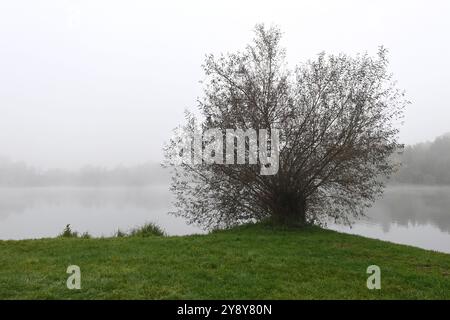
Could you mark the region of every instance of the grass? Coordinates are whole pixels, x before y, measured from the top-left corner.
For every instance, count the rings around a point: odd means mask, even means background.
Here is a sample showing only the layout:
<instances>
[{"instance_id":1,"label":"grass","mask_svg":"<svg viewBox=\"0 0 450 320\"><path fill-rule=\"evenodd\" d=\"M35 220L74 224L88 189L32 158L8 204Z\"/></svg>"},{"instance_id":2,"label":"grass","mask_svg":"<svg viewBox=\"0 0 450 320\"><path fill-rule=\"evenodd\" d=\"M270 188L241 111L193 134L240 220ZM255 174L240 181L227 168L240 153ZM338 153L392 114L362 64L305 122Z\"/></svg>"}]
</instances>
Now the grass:
<instances>
[{"instance_id":1,"label":"grass","mask_svg":"<svg viewBox=\"0 0 450 320\"><path fill-rule=\"evenodd\" d=\"M0 241L0 298L5 299L344 299L450 299L450 255L420 249L311 227L302 229L287 229L275 228L258 224L208 234L177 237L120 237L95 239L66 237L50 239L11 241ZM81 270L81 290L69 290L66 286L68 265L78 265ZM367 290L367 267L374 264L381 268L381 290Z\"/></svg>"}]
</instances>

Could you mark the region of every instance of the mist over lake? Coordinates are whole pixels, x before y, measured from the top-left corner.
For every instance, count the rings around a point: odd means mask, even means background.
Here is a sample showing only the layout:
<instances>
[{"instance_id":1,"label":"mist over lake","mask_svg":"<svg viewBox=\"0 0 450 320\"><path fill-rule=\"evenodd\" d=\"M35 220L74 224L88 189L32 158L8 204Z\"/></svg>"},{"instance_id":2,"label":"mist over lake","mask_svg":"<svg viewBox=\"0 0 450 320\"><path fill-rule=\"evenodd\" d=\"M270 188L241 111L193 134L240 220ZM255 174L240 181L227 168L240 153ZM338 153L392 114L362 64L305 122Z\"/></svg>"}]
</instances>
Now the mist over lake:
<instances>
[{"instance_id":1,"label":"mist over lake","mask_svg":"<svg viewBox=\"0 0 450 320\"><path fill-rule=\"evenodd\" d=\"M450 186L435 186L401 185L399 186L390 186L386 188L383 198L376 202L372 207L367 210L367 216L359 220L351 227L341 226L330 224L329 228L339 231L362 235L367 237L380 239L390 241L396 243L406 244L423 248L450 253Z\"/></svg>"},{"instance_id":2,"label":"mist over lake","mask_svg":"<svg viewBox=\"0 0 450 320\"><path fill-rule=\"evenodd\" d=\"M124 231L148 222L154 222L161 226L169 235L181 235L206 232L198 227L186 224L185 220L170 215L172 195L165 184L143 187L49 187L27 188L23 187L9 188L0 188L0 239L21 239L53 237L60 233L67 224L71 224L72 229L82 232L88 232L94 236L111 236L119 229ZM450 253L450 187L432 186L411 186L401 185L387 187L384 196L367 211L367 217L358 221L351 227L330 224L328 227L332 229L419 247Z\"/></svg>"},{"instance_id":3,"label":"mist over lake","mask_svg":"<svg viewBox=\"0 0 450 320\"><path fill-rule=\"evenodd\" d=\"M166 230L169 235L181 235L201 232L200 229L187 225L184 221L169 214L171 201L171 195L167 187L157 185L146 187L51 187L29 188L0 188L0 239L18 239L52 237L61 232L66 225L70 224L72 229L82 232L87 232L94 236L112 236L118 229L125 231L131 228L142 225L147 222L155 222Z\"/></svg>"}]
</instances>

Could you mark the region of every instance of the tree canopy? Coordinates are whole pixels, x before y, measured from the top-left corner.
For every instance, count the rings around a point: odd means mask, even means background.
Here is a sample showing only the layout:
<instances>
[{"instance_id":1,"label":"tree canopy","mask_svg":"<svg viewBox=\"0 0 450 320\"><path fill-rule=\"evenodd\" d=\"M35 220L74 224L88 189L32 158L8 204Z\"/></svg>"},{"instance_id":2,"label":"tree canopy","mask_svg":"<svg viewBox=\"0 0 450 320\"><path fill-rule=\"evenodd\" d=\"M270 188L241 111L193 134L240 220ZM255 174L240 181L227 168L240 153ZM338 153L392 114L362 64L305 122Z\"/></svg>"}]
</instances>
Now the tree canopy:
<instances>
[{"instance_id":1,"label":"tree canopy","mask_svg":"<svg viewBox=\"0 0 450 320\"><path fill-rule=\"evenodd\" d=\"M275 27L268 28L257 24L254 39L243 51L219 56L208 56L203 67L205 74L203 97L199 101L200 118L187 112L186 123L179 127L165 148L166 164L173 169L172 190L176 197L174 214L187 218L191 222L210 228L230 226L249 221L257 221L268 218L280 223L303 225L309 223L324 223L331 218L338 222L351 223L353 217L358 217L383 191L385 177L391 175L395 167L388 157L399 147L398 130L404 108L407 102L388 71L387 51L381 47L376 57L360 54L353 57L345 54L329 55L322 53L291 70L287 67L285 51L280 45L281 31ZM256 146L260 154L278 154L277 174L261 175L260 167L268 165L260 157L252 164L250 139L245 139L247 164L202 161L178 163L174 160L178 155L177 144L196 133L204 133L212 129L220 129L225 136L227 129L256 130L264 129L278 134L276 144L272 135L266 144L259 138ZM226 148L226 139L209 138L200 145L201 151L209 153L208 142L215 141L219 148ZM239 142L236 138L234 154L237 158Z\"/></svg>"}]
</instances>

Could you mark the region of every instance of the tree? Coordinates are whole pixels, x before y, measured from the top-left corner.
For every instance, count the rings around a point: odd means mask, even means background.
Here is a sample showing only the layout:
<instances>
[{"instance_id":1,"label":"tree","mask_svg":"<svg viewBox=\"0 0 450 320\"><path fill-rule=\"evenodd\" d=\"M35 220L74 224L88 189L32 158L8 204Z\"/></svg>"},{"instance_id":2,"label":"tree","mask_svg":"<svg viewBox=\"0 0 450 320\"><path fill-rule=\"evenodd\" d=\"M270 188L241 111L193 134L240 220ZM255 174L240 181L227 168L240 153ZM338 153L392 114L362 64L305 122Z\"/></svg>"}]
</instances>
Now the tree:
<instances>
[{"instance_id":1,"label":"tree","mask_svg":"<svg viewBox=\"0 0 450 320\"><path fill-rule=\"evenodd\" d=\"M398 148L398 127L406 101L387 70L387 51L381 47L376 58L364 54L353 57L344 54L328 55L323 53L290 71L285 61L285 50L280 47L281 31L274 27L268 29L257 24L253 41L244 51L217 57L208 56L204 65L205 77L204 97L199 101L200 119L190 113L186 114L186 124L177 128L176 133L165 147L166 165L174 169L171 189L175 195L175 214L207 228L223 227L270 218L277 222L295 225L314 223L323 224L331 218L340 223L352 223L352 217L359 217L382 192L385 180L395 169L388 157ZM279 159L277 173L273 175L260 175L261 158L254 164L223 164L204 161L177 163L174 159L180 155L177 147L188 136L196 132L204 133L218 127L225 135L226 129L266 129L279 132L279 138L276 144L269 138L267 152L277 152ZM226 147L222 140L209 137L200 145L204 153L210 141L222 148ZM250 158L250 140L245 139L246 159ZM265 151L260 138L257 144L258 151Z\"/></svg>"},{"instance_id":2,"label":"tree","mask_svg":"<svg viewBox=\"0 0 450 320\"><path fill-rule=\"evenodd\" d=\"M442 185L446 185L450 184L450 133L448 133L437 137L433 142L420 143L413 145L407 146L402 153L402 155L398 157L401 162L401 166L397 173L392 177L395 182L407 184Z\"/></svg>"}]
</instances>

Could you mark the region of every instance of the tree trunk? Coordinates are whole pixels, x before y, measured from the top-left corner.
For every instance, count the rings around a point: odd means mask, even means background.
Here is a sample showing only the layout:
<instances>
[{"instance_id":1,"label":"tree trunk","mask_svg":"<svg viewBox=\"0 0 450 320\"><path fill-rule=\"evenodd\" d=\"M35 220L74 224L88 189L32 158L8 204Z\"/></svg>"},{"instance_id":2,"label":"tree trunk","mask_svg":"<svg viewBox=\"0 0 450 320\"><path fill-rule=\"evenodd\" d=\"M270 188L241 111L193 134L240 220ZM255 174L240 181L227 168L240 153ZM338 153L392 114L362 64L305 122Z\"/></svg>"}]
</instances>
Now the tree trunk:
<instances>
[{"instance_id":1,"label":"tree trunk","mask_svg":"<svg viewBox=\"0 0 450 320\"><path fill-rule=\"evenodd\" d=\"M276 207L275 205L276 210L273 215L275 222L280 224L292 226L302 226L306 225L306 200L303 198L305 197L293 195L289 193L281 193L283 194L278 194Z\"/></svg>"}]
</instances>

